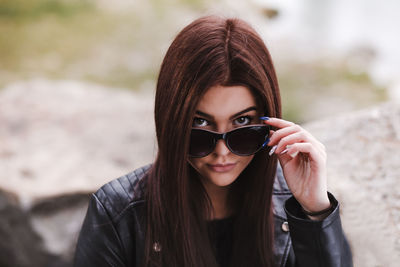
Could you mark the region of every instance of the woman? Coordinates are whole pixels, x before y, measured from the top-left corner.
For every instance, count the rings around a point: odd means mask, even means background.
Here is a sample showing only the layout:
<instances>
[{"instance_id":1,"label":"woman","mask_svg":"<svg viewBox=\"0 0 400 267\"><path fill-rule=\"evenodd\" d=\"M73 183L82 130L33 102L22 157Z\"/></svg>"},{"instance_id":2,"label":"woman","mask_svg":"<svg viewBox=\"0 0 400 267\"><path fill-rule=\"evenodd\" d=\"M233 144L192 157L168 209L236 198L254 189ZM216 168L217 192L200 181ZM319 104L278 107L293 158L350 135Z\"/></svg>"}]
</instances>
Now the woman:
<instances>
[{"instance_id":1,"label":"woman","mask_svg":"<svg viewBox=\"0 0 400 267\"><path fill-rule=\"evenodd\" d=\"M334 197L326 191L326 157L324 146L298 125L281 119L281 103L276 75L269 53L259 35L246 23L237 19L225 19L212 16L198 19L182 30L175 39L166 54L158 78L155 106L155 120L159 152L153 165L144 167L105 185L92 196L76 249L75 266L308 266L352 266L351 253L341 228L338 204Z\"/></svg>"}]
</instances>

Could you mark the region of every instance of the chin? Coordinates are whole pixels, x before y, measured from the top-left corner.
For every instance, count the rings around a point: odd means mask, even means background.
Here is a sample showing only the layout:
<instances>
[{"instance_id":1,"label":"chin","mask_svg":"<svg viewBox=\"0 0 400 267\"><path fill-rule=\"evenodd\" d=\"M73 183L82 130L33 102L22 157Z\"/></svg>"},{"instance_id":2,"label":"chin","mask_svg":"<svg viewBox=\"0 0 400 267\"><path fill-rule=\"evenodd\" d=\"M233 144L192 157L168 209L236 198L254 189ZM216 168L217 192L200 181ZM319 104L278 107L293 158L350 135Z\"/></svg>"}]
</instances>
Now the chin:
<instances>
[{"instance_id":1,"label":"chin","mask_svg":"<svg viewBox=\"0 0 400 267\"><path fill-rule=\"evenodd\" d=\"M218 162L209 158L201 158L191 159L189 162L192 166L198 173L202 181L205 186L218 187L229 187L239 177L242 172L249 164L253 158L253 156L241 157L237 156L229 158L226 163L221 164L222 160Z\"/></svg>"}]
</instances>

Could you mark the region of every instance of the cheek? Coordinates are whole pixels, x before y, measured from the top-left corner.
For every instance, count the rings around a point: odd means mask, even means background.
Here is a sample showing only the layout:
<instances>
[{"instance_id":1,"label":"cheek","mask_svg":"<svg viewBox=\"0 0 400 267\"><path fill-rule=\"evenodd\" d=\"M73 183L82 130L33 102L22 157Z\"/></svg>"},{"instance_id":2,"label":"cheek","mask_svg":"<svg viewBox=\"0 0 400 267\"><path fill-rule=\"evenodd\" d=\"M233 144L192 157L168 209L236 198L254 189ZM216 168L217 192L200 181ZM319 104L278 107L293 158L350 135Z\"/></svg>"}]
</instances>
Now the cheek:
<instances>
[{"instance_id":1,"label":"cheek","mask_svg":"<svg viewBox=\"0 0 400 267\"><path fill-rule=\"evenodd\" d=\"M188 161L191 166L195 169L198 170L203 166L204 166L205 162L204 163L204 158L189 158Z\"/></svg>"},{"instance_id":2,"label":"cheek","mask_svg":"<svg viewBox=\"0 0 400 267\"><path fill-rule=\"evenodd\" d=\"M250 163L254 157L254 155L250 155L252 156L242 157L243 168L246 168Z\"/></svg>"}]
</instances>

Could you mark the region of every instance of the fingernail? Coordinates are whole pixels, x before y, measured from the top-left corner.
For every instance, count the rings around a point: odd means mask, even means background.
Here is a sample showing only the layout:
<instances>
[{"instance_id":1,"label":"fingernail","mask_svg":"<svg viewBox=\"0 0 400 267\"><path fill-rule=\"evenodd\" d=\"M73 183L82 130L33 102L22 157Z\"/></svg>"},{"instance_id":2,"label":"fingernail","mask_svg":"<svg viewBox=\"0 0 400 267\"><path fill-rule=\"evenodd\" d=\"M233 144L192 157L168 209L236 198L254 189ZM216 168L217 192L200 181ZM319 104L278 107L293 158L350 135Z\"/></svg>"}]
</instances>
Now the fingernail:
<instances>
[{"instance_id":1,"label":"fingernail","mask_svg":"<svg viewBox=\"0 0 400 267\"><path fill-rule=\"evenodd\" d=\"M259 118L261 119L259 120L269 120L271 118L264 116Z\"/></svg>"},{"instance_id":2,"label":"fingernail","mask_svg":"<svg viewBox=\"0 0 400 267\"><path fill-rule=\"evenodd\" d=\"M280 154L284 154L288 152L288 150L293 146L291 145L286 145L286 149L281 152Z\"/></svg>"},{"instance_id":3,"label":"fingernail","mask_svg":"<svg viewBox=\"0 0 400 267\"><path fill-rule=\"evenodd\" d=\"M297 151L291 154L289 155L293 158L295 158L299 152L300 151Z\"/></svg>"},{"instance_id":4,"label":"fingernail","mask_svg":"<svg viewBox=\"0 0 400 267\"><path fill-rule=\"evenodd\" d=\"M265 142L262 144L262 148L264 148L267 144L267 142Z\"/></svg>"},{"instance_id":5,"label":"fingernail","mask_svg":"<svg viewBox=\"0 0 400 267\"><path fill-rule=\"evenodd\" d=\"M275 151L277 149L277 145L276 145L272 147L269 153L269 156L273 156L272 155Z\"/></svg>"},{"instance_id":6,"label":"fingernail","mask_svg":"<svg viewBox=\"0 0 400 267\"><path fill-rule=\"evenodd\" d=\"M263 144L262 147L265 147L270 141L270 140L268 137Z\"/></svg>"}]
</instances>

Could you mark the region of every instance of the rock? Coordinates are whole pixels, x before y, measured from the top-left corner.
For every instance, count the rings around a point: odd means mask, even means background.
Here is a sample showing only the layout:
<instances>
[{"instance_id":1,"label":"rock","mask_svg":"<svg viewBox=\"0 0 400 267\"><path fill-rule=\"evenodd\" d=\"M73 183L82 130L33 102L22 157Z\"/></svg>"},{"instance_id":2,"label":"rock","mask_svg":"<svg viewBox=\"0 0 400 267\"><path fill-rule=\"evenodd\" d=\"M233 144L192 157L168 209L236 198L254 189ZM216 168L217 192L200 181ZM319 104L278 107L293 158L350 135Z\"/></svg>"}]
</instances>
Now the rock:
<instances>
[{"instance_id":1,"label":"rock","mask_svg":"<svg viewBox=\"0 0 400 267\"><path fill-rule=\"evenodd\" d=\"M76 194L63 195L56 197L44 199L36 202L30 210L31 224L33 229L41 236L45 250L53 255L56 255L63 261L70 264L74 254L76 245L78 232L81 227L83 219L86 213L90 194L88 193L74 193Z\"/></svg>"},{"instance_id":2,"label":"rock","mask_svg":"<svg viewBox=\"0 0 400 267\"><path fill-rule=\"evenodd\" d=\"M29 215L20 208L17 201L16 196L1 190L0 191L0 266L5 267L32 267L51 266L55 259L55 258L44 249L41 238L32 228L29 221L30 220Z\"/></svg>"},{"instance_id":3,"label":"rock","mask_svg":"<svg viewBox=\"0 0 400 267\"><path fill-rule=\"evenodd\" d=\"M10 85L0 91L0 188L12 192L16 201L13 205L1 200L0 203L8 203L0 212L0 226L0 266L24 267L29 266L72 266L72 258L78 234L86 211L89 194L97 190L101 185L138 167L152 162L155 153L153 111L153 94L101 87L96 85L70 81L33 80Z\"/></svg>"},{"instance_id":4,"label":"rock","mask_svg":"<svg viewBox=\"0 0 400 267\"><path fill-rule=\"evenodd\" d=\"M68 81L35 80L13 84L0 91L0 189L0 245L0 266L72 266L72 257L77 237L86 209L89 195L105 183L153 160L156 152L153 119L153 94L106 88L90 84ZM306 124L307 129L327 146L328 158L329 188L340 201L343 225L353 249L355 266L371 267L382 266L388 267L397 265L400 259L400 106L392 102L377 107Z\"/></svg>"},{"instance_id":5,"label":"rock","mask_svg":"<svg viewBox=\"0 0 400 267\"><path fill-rule=\"evenodd\" d=\"M325 144L328 154L328 166L329 188L340 200L342 211L342 219L345 230L352 246L355 266L364 266L368 267L383 266L388 267L397 266L400 261L400 128L400 105L393 103L387 103L380 106L307 124L303 126Z\"/></svg>"},{"instance_id":6,"label":"rock","mask_svg":"<svg viewBox=\"0 0 400 267\"><path fill-rule=\"evenodd\" d=\"M127 90L113 89L72 81L58 81L34 80L26 82L15 83L0 91L0 148L0 187L16 194L23 205L29 206L37 199L45 198L78 192L92 192L106 182L135 168L153 161L155 150L154 142L153 93L135 93Z\"/></svg>"}]
</instances>

